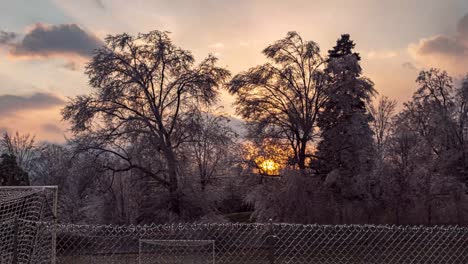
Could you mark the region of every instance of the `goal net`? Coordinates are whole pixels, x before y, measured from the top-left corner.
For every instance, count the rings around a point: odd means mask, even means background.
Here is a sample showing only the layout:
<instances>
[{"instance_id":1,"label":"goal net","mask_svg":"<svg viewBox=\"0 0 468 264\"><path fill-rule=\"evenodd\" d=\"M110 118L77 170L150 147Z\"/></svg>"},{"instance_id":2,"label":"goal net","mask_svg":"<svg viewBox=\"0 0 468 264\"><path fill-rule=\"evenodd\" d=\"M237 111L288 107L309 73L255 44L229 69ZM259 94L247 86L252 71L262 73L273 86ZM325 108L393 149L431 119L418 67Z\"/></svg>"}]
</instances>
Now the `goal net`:
<instances>
[{"instance_id":1,"label":"goal net","mask_svg":"<svg viewBox=\"0 0 468 264\"><path fill-rule=\"evenodd\" d=\"M57 193L57 187L20 186L22 187L0 187L0 263L10 264L31 263L55 263L55 245L56 237L54 227L56 221Z\"/></svg>"},{"instance_id":2,"label":"goal net","mask_svg":"<svg viewBox=\"0 0 468 264\"><path fill-rule=\"evenodd\" d=\"M215 264L215 245L214 240L161 240L139 239L139 264Z\"/></svg>"}]
</instances>

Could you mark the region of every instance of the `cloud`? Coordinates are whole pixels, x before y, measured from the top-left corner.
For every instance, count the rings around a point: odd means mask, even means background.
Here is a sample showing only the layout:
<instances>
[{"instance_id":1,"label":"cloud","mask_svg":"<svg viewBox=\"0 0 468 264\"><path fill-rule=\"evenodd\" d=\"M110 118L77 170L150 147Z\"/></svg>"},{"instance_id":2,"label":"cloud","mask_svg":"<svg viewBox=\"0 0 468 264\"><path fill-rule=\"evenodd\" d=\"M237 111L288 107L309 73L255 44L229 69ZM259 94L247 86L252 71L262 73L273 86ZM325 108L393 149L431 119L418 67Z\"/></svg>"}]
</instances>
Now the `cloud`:
<instances>
[{"instance_id":1,"label":"cloud","mask_svg":"<svg viewBox=\"0 0 468 264\"><path fill-rule=\"evenodd\" d=\"M443 68L457 74L463 73L468 71L468 14L467 14L459 20L457 26L455 34L447 35L437 35L421 39L416 43L411 43L408 47L408 51L413 58L422 64L429 67L436 67Z\"/></svg>"},{"instance_id":2,"label":"cloud","mask_svg":"<svg viewBox=\"0 0 468 264\"><path fill-rule=\"evenodd\" d=\"M417 69L415 65L413 63L409 62L404 62L402 65L403 68L408 69L414 71L418 70Z\"/></svg>"},{"instance_id":3,"label":"cloud","mask_svg":"<svg viewBox=\"0 0 468 264\"><path fill-rule=\"evenodd\" d=\"M102 46L103 42L91 33L85 31L75 24L46 25L39 23L34 25L30 31L26 33L23 39L19 42L14 44L10 52L11 55L18 57L46 57L54 55L76 55L82 57L90 57L93 53L94 50Z\"/></svg>"},{"instance_id":4,"label":"cloud","mask_svg":"<svg viewBox=\"0 0 468 264\"><path fill-rule=\"evenodd\" d=\"M40 141L47 140L45 141L61 143L64 142L68 124L61 121L60 109L65 105L64 99L57 95L49 93L37 93L26 96L8 95L0 95L0 128L4 128L8 131L21 131L38 136L36 138Z\"/></svg>"},{"instance_id":5,"label":"cloud","mask_svg":"<svg viewBox=\"0 0 468 264\"><path fill-rule=\"evenodd\" d=\"M220 42L212 44L209 46L209 47L217 49L221 49L224 48L224 44Z\"/></svg>"},{"instance_id":6,"label":"cloud","mask_svg":"<svg viewBox=\"0 0 468 264\"><path fill-rule=\"evenodd\" d=\"M228 119L229 121L228 126L241 137L245 137L247 133L246 129L245 128L245 121L239 118L231 116L229 116Z\"/></svg>"},{"instance_id":7,"label":"cloud","mask_svg":"<svg viewBox=\"0 0 468 264\"><path fill-rule=\"evenodd\" d=\"M80 67L77 62L73 61L68 61L70 62L66 62L66 63L61 65L62 68L72 71L77 71L81 68Z\"/></svg>"},{"instance_id":8,"label":"cloud","mask_svg":"<svg viewBox=\"0 0 468 264\"><path fill-rule=\"evenodd\" d=\"M95 3L99 8L104 9L105 9L105 6L103 2L101 1L103 0L94 0Z\"/></svg>"},{"instance_id":9,"label":"cloud","mask_svg":"<svg viewBox=\"0 0 468 264\"><path fill-rule=\"evenodd\" d=\"M420 40L417 46L417 52L421 55L428 55L437 54L449 56L459 56L464 54L468 48L462 41L460 41L458 37L446 36L440 35L442 36L436 36L428 39L424 39Z\"/></svg>"},{"instance_id":10,"label":"cloud","mask_svg":"<svg viewBox=\"0 0 468 264\"><path fill-rule=\"evenodd\" d=\"M42 130L49 133L62 134L64 133L63 129L62 129L58 126L56 124L50 123L46 123L41 126Z\"/></svg>"},{"instance_id":11,"label":"cloud","mask_svg":"<svg viewBox=\"0 0 468 264\"><path fill-rule=\"evenodd\" d=\"M0 116L10 115L20 111L26 110L37 109L45 109L65 104L64 100L56 95L48 93L35 93L29 96L9 95L0 95Z\"/></svg>"},{"instance_id":12,"label":"cloud","mask_svg":"<svg viewBox=\"0 0 468 264\"><path fill-rule=\"evenodd\" d=\"M465 37L468 37L468 12L464 17L460 19L457 25L457 30L459 34Z\"/></svg>"},{"instance_id":13,"label":"cloud","mask_svg":"<svg viewBox=\"0 0 468 264\"><path fill-rule=\"evenodd\" d=\"M365 55L368 59L389 59L398 56L398 53L394 51L372 51L365 53Z\"/></svg>"},{"instance_id":14,"label":"cloud","mask_svg":"<svg viewBox=\"0 0 468 264\"><path fill-rule=\"evenodd\" d=\"M13 32L9 32L1 30L0 31L0 45L9 44L17 37L17 34Z\"/></svg>"}]
</instances>

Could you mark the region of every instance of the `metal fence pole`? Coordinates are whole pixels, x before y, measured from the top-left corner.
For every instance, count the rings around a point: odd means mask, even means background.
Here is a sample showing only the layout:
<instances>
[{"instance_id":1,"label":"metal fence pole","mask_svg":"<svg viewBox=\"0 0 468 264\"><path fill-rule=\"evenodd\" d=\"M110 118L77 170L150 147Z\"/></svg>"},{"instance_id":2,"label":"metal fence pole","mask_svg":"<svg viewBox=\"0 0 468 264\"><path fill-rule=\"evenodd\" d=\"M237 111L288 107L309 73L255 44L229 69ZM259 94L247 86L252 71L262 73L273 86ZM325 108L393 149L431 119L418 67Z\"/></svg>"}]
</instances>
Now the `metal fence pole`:
<instances>
[{"instance_id":1,"label":"metal fence pole","mask_svg":"<svg viewBox=\"0 0 468 264\"><path fill-rule=\"evenodd\" d=\"M268 254L269 264L274 264L275 262L275 243L276 238L273 227L273 220L271 219L269 219L268 224L268 234L267 238L268 248Z\"/></svg>"},{"instance_id":2,"label":"metal fence pole","mask_svg":"<svg viewBox=\"0 0 468 264\"><path fill-rule=\"evenodd\" d=\"M52 264L56 264L57 260L57 225L58 217L57 213L58 205L58 187L56 186L50 187L53 191L53 206L52 210L53 218L53 226L51 246L52 246L52 250L51 255L52 253L52 258L51 260Z\"/></svg>"}]
</instances>

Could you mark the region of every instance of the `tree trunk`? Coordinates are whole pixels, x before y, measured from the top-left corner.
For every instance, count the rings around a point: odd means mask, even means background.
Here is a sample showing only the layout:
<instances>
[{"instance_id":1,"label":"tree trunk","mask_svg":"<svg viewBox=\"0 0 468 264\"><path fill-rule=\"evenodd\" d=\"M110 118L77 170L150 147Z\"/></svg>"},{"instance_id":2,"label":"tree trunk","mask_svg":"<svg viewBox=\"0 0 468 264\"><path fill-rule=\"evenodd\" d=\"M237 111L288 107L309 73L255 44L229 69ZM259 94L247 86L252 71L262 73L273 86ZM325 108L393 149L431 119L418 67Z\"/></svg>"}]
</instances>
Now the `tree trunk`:
<instances>
[{"instance_id":1,"label":"tree trunk","mask_svg":"<svg viewBox=\"0 0 468 264\"><path fill-rule=\"evenodd\" d=\"M454 200L456 212L457 220L456 224L459 225L461 225L463 221L463 215L461 199L463 194L462 194L461 190L457 187L454 193Z\"/></svg>"},{"instance_id":2,"label":"tree trunk","mask_svg":"<svg viewBox=\"0 0 468 264\"><path fill-rule=\"evenodd\" d=\"M401 223L400 214L401 216L400 212L401 200L399 199L398 198L396 204L395 209L396 225L400 225Z\"/></svg>"},{"instance_id":3,"label":"tree trunk","mask_svg":"<svg viewBox=\"0 0 468 264\"><path fill-rule=\"evenodd\" d=\"M168 167L169 184L168 189L170 197L170 210L174 213L178 215L180 215L180 205L178 189L179 189L178 182L178 162L175 154L172 149L173 148L167 147L165 150L165 156L167 161Z\"/></svg>"},{"instance_id":4,"label":"tree trunk","mask_svg":"<svg viewBox=\"0 0 468 264\"><path fill-rule=\"evenodd\" d=\"M343 200L340 195L341 194L334 194L335 199L337 207L336 208L338 215L338 224L344 224L344 204Z\"/></svg>"},{"instance_id":5,"label":"tree trunk","mask_svg":"<svg viewBox=\"0 0 468 264\"><path fill-rule=\"evenodd\" d=\"M201 191L204 192L206 188L207 182L207 177L208 179L207 175L206 168L202 168L200 171L200 177Z\"/></svg>"},{"instance_id":6,"label":"tree trunk","mask_svg":"<svg viewBox=\"0 0 468 264\"><path fill-rule=\"evenodd\" d=\"M432 202L431 187L432 183L431 174L430 174L426 176L426 201L427 219L427 225L430 226L431 226L432 222Z\"/></svg>"},{"instance_id":7,"label":"tree trunk","mask_svg":"<svg viewBox=\"0 0 468 264\"><path fill-rule=\"evenodd\" d=\"M431 201L429 201L427 207L427 222L428 226L431 226L432 222L432 208Z\"/></svg>"},{"instance_id":8,"label":"tree trunk","mask_svg":"<svg viewBox=\"0 0 468 264\"><path fill-rule=\"evenodd\" d=\"M124 195L125 197L124 190L123 180L121 177L119 181L120 189L120 202L121 212L121 216L120 216L123 223L125 223L129 221L129 218L128 220L125 204L125 200Z\"/></svg>"},{"instance_id":9,"label":"tree trunk","mask_svg":"<svg viewBox=\"0 0 468 264\"><path fill-rule=\"evenodd\" d=\"M298 155L299 155L298 160L298 165L300 170L304 170L306 167L306 163L305 165L306 159L306 147L307 141L303 139L300 143L300 147Z\"/></svg>"}]
</instances>

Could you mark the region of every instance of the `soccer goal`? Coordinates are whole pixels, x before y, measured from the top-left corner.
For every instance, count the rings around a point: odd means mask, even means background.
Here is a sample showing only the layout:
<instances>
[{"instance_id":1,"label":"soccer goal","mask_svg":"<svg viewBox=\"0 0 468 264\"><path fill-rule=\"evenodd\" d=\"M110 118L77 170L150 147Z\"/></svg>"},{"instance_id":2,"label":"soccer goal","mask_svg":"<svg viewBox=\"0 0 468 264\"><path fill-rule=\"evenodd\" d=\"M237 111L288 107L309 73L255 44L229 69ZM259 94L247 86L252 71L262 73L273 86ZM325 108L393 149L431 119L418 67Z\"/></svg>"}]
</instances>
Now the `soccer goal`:
<instances>
[{"instance_id":1,"label":"soccer goal","mask_svg":"<svg viewBox=\"0 0 468 264\"><path fill-rule=\"evenodd\" d=\"M139 242L139 264L215 264L215 240L162 240L140 239Z\"/></svg>"},{"instance_id":2,"label":"soccer goal","mask_svg":"<svg viewBox=\"0 0 468 264\"><path fill-rule=\"evenodd\" d=\"M55 263L56 238L55 227L57 211L57 187L53 186L2 186L0 189L0 263L16 264L25 263Z\"/></svg>"}]
</instances>

